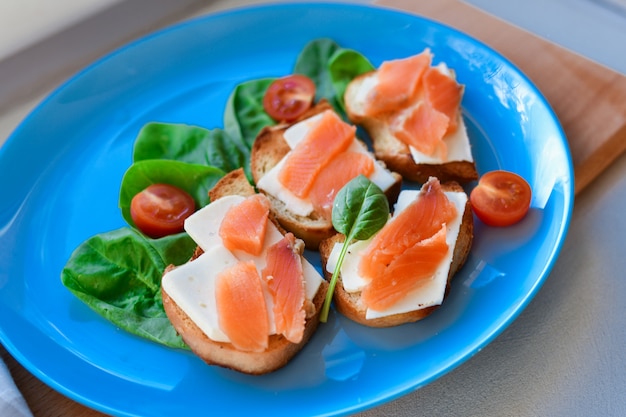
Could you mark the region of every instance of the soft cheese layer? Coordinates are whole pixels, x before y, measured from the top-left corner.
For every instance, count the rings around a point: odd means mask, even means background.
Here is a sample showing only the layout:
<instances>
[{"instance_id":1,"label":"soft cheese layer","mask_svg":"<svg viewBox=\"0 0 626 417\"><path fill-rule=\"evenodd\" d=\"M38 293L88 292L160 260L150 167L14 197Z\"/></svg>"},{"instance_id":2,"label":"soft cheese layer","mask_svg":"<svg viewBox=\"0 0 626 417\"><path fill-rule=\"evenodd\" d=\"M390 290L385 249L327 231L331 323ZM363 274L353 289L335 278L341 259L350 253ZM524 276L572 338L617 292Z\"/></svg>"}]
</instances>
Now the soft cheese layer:
<instances>
[{"instance_id":1,"label":"soft cheese layer","mask_svg":"<svg viewBox=\"0 0 626 417\"><path fill-rule=\"evenodd\" d=\"M215 296L215 278L222 271L241 261L253 260L259 272L265 267L267 250L273 244L282 239L282 235L272 222L268 223L262 254L255 257L243 251L230 251L224 247L219 232L221 221L231 207L242 202L246 198L239 196L226 196L215 201L190 216L185 223L185 230L205 252L195 260L184 264L165 274L162 281L163 288L176 303L211 340L222 342L231 342L219 327ZM305 283L305 294L307 299L312 300L316 293L323 278L303 256L302 261ZM275 334L276 329L273 311L273 299L268 289L264 287L264 294L270 318L270 334Z\"/></svg>"}]
</instances>

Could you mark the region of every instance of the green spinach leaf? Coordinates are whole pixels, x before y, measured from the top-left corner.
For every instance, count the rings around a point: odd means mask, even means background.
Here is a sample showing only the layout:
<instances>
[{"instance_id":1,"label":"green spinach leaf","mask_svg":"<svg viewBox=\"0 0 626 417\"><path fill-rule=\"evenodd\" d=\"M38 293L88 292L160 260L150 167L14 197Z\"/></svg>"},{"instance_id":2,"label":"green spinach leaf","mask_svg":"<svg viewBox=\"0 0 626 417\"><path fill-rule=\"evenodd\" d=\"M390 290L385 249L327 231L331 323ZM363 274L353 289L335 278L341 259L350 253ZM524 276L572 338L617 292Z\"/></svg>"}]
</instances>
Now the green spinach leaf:
<instances>
[{"instance_id":1,"label":"green spinach leaf","mask_svg":"<svg viewBox=\"0 0 626 417\"><path fill-rule=\"evenodd\" d=\"M328 69L336 97L336 101L343 112L345 112L345 106L344 97L345 91L349 83L356 77L360 75L376 69L365 56L358 52L350 49L342 49L336 51L330 58L328 62Z\"/></svg>"},{"instance_id":2,"label":"green spinach leaf","mask_svg":"<svg viewBox=\"0 0 626 417\"><path fill-rule=\"evenodd\" d=\"M386 223L389 217L389 206L388 201L383 191L363 175L359 175L348 183L338 192L333 205L332 216L333 225L337 231L344 234L345 238L339 255L337 264L331 278L320 318L321 322L326 322L339 273L348 248L353 240L367 240L382 228Z\"/></svg>"},{"instance_id":3,"label":"green spinach leaf","mask_svg":"<svg viewBox=\"0 0 626 417\"><path fill-rule=\"evenodd\" d=\"M304 74L311 78L316 84L316 100L325 99L342 115L346 111L343 97L347 86L356 76L375 69L366 57L355 50L344 48L331 39L322 38L309 42L300 53L295 64L294 73Z\"/></svg>"},{"instance_id":4,"label":"green spinach leaf","mask_svg":"<svg viewBox=\"0 0 626 417\"><path fill-rule=\"evenodd\" d=\"M240 167L247 167L249 163L250 151L240 139L231 137L223 130L218 128L210 130L201 127L181 124L161 123L153 122L145 125L139 133L135 141L133 156L133 162L151 159L167 159L196 164L213 166L227 172L231 171Z\"/></svg>"},{"instance_id":5,"label":"green spinach leaf","mask_svg":"<svg viewBox=\"0 0 626 417\"><path fill-rule=\"evenodd\" d=\"M263 97L268 87L275 78L267 78L263 79L248 81L237 85L229 97L224 114L224 128L231 137L239 139L250 149L259 132L263 127L275 125L276 123L265 111L263 107Z\"/></svg>"},{"instance_id":6,"label":"green spinach leaf","mask_svg":"<svg viewBox=\"0 0 626 417\"><path fill-rule=\"evenodd\" d=\"M126 172L122 180L119 201L119 206L122 211L122 215L129 225L134 226L130 213L130 204L133 197L151 184L160 183L165 183L176 186L188 192L194 199L198 208L206 206L209 202L208 192L226 172L214 167L164 159L162 160L144 160L133 163Z\"/></svg>"},{"instance_id":7,"label":"green spinach leaf","mask_svg":"<svg viewBox=\"0 0 626 417\"><path fill-rule=\"evenodd\" d=\"M190 237L184 233L156 240L150 239L131 228L123 228L97 235L85 241L74 251L61 274L62 283L76 296L105 318L130 333L176 348L187 348L169 321L164 311L161 296L160 283L163 270L169 264L177 265L186 262L192 255L196 245Z\"/></svg>"},{"instance_id":8,"label":"green spinach leaf","mask_svg":"<svg viewBox=\"0 0 626 417\"><path fill-rule=\"evenodd\" d=\"M197 243L185 233L180 233L156 239L153 239L143 236L157 251L166 265L180 265L189 261L193 254L197 246Z\"/></svg>"},{"instance_id":9,"label":"green spinach leaf","mask_svg":"<svg viewBox=\"0 0 626 417\"><path fill-rule=\"evenodd\" d=\"M334 41L330 39L322 38L310 42L306 45L298 56L294 68L294 73L306 75L313 80L316 86L316 101L323 99L328 100L333 107L338 108L337 96L328 68L328 64L331 58L341 47Z\"/></svg>"}]
</instances>

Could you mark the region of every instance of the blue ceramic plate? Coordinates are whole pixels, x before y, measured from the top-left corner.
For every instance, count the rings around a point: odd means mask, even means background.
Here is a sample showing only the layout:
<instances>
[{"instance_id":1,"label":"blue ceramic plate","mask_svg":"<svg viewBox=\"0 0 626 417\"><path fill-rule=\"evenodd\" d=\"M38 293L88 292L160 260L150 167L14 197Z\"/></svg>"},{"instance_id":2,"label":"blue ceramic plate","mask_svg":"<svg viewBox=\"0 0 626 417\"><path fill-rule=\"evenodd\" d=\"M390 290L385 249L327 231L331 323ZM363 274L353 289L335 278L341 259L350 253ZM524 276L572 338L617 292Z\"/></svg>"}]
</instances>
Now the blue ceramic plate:
<instances>
[{"instance_id":1,"label":"blue ceramic plate","mask_svg":"<svg viewBox=\"0 0 626 417\"><path fill-rule=\"evenodd\" d=\"M262 411L276 416L346 414L375 406L429 383L470 358L510 324L540 288L554 264L568 228L573 202L572 164L565 137L550 107L532 83L504 58L469 36L422 18L380 8L333 4L296 4L250 8L204 17L157 33L121 49L84 70L52 94L22 124L0 150L0 340L25 367L50 386L84 404L110 414L152 416L223 414L239 415ZM518 226L502 229L487 228L477 222L473 249L465 267L454 280L450 295L442 308L422 322L390 329L368 329L334 314L299 355L285 369L257 378L205 365L192 354L148 342L116 328L84 305L61 284L60 272L74 249L90 236L126 225L116 204L122 175L131 163L132 144L140 128L149 121L195 124L209 128L221 127L225 100L235 85L244 80L290 73L299 50L308 42L319 37L331 37L341 45L361 52L377 66L382 60L403 57L431 47L437 61L446 61L466 87L463 106L479 172L500 168L518 172L529 181L535 193L531 212Z\"/></svg>"}]
</instances>

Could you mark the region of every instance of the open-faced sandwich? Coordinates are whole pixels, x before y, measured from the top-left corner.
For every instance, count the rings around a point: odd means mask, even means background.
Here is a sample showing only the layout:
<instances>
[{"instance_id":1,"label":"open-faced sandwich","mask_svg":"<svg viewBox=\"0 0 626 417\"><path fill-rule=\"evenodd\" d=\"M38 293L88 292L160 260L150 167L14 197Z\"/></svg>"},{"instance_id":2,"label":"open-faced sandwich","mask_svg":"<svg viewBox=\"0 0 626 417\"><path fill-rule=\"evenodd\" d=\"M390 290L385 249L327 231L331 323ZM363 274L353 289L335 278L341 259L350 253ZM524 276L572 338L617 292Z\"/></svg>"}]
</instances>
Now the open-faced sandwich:
<instances>
[{"instance_id":1,"label":"open-faced sandwich","mask_svg":"<svg viewBox=\"0 0 626 417\"><path fill-rule=\"evenodd\" d=\"M456 183L441 184L434 176L426 182L420 190L405 190L401 192L391 219L370 239L351 243L340 267L334 294L335 307L340 313L357 322L372 327L389 327L423 319L441 305L448 291L451 279L466 261L473 239L473 219L466 192ZM329 280L337 266L340 250L346 237L342 233L321 242L320 249L323 270Z\"/></svg>"},{"instance_id":2,"label":"open-faced sandwich","mask_svg":"<svg viewBox=\"0 0 626 417\"><path fill-rule=\"evenodd\" d=\"M465 88L456 81L454 72L442 63L433 67L431 51L427 49L421 53L407 58L384 61L377 70L364 73L350 82L344 95L344 100L348 117L354 123L362 126L371 137L376 158L384 162L390 170L400 173L404 179L424 183L431 175L443 181L456 181L462 184L478 178L460 105Z\"/></svg>"},{"instance_id":3,"label":"open-faced sandwich","mask_svg":"<svg viewBox=\"0 0 626 417\"><path fill-rule=\"evenodd\" d=\"M199 246L189 262L176 267L170 266L165 270L162 280L162 296L164 309L173 326L193 352L206 362L250 374L265 374L284 366L308 341L318 326L320 310L326 293L327 283L312 265L303 257L304 243L277 226L270 211L270 204L265 195L256 193L241 168L224 176L210 192L212 202L185 220L185 230Z\"/></svg>"},{"instance_id":4,"label":"open-faced sandwich","mask_svg":"<svg viewBox=\"0 0 626 417\"><path fill-rule=\"evenodd\" d=\"M257 188L269 198L278 222L305 242L307 248L315 250L321 241L335 234L332 224L331 213L334 196L345 184L358 175L366 176L383 190L391 202L396 200L403 178L385 168L356 136L356 127L343 121L326 101L322 101L293 123L284 123L263 129L254 142L251 153L251 170Z\"/></svg>"}]
</instances>

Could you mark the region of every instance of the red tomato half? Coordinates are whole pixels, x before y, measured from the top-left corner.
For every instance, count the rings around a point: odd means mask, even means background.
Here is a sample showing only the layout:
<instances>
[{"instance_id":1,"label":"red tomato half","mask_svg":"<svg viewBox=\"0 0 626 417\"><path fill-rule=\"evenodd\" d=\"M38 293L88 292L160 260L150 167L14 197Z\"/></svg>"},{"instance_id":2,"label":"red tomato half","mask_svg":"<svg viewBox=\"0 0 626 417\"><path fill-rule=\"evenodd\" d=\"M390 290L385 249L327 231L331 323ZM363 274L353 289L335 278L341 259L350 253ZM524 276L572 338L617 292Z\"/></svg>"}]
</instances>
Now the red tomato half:
<instances>
[{"instance_id":1,"label":"red tomato half","mask_svg":"<svg viewBox=\"0 0 626 417\"><path fill-rule=\"evenodd\" d=\"M263 105L266 112L276 121L293 121L306 112L312 105L315 95L316 88L314 82L309 78L303 75L295 74L275 80L271 83L266 92L263 99Z\"/></svg>"},{"instance_id":2,"label":"red tomato half","mask_svg":"<svg viewBox=\"0 0 626 417\"><path fill-rule=\"evenodd\" d=\"M479 183L472 191L470 195L470 200L473 211L482 222L491 226L508 226L517 223L525 216L529 209L532 195L531 188L524 178L514 173L501 170L497 170L486 173L479 179Z\"/></svg>"},{"instance_id":3,"label":"red tomato half","mask_svg":"<svg viewBox=\"0 0 626 417\"><path fill-rule=\"evenodd\" d=\"M131 202L130 211L131 216L136 226L145 234L153 238L157 238L181 232L182 233L185 219L195 212L195 203L193 198L185 191L177 187L166 184L153 184L134 196Z\"/></svg>"}]
</instances>

